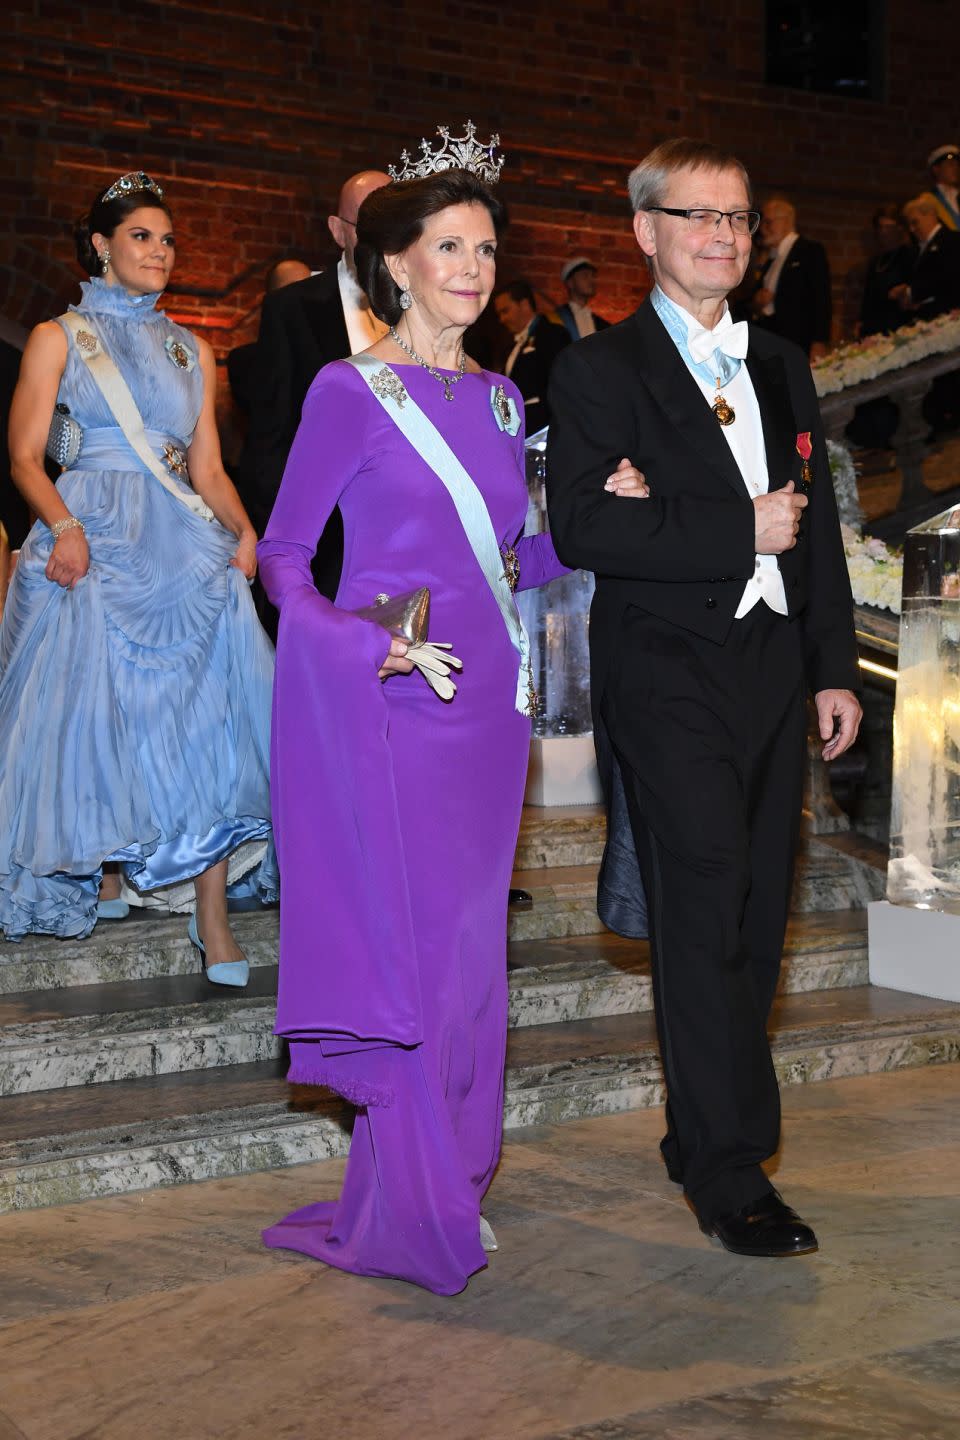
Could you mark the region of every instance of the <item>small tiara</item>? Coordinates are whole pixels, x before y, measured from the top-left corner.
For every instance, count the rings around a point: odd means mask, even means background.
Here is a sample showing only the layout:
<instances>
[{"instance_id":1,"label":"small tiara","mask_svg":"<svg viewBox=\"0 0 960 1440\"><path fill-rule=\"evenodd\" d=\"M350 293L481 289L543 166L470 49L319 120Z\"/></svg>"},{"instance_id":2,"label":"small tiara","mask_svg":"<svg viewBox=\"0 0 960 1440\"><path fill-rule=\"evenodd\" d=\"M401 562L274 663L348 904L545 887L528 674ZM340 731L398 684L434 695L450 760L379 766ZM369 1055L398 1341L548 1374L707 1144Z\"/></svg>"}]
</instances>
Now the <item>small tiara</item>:
<instances>
[{"instance_id":1,"label":"small tiara","mask_svg":"<svg viewBox=\"0 0 960 1440\"><path fill-rule=\"evenodd\" d=\"M492 134L485 146L477 143L474 123L467 120L465 136L451 137L447 126L438 126L437 131L443 143L434 151L426 139L421 139L420 156L412 162L408 150L401 152L402 170L388 165L388 173L392 181L399 182L419 179L451 169L460 168L470 171L489 184L497 184L504 162L504 157L494 158L494 149L499 143L499 134Z\"/></svg>"},{"instance_id":2,"label":"small tiara","mask_svg":"<svg viewBox=\"0 0 960 1440\"><path fill-rule=\"evenodd\" d=\"M140 171L127 173L114 182L101 196L101 202L105 202L142 191L151 191L162 200L164 192L160 185L144 172Z\"/></svg>"}]
</instances>

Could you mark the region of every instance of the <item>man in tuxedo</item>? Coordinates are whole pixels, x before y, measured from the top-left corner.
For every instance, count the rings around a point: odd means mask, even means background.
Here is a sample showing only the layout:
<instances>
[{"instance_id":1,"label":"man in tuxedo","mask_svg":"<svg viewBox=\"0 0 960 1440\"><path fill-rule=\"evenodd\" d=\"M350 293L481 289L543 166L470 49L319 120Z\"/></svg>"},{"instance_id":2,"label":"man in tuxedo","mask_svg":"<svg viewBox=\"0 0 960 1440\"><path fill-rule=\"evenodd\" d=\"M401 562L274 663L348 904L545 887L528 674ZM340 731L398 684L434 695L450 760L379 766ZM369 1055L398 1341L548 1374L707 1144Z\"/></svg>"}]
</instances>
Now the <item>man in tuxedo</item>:
<instances>
[{"instance_id":1,"label":"man in tuxedo","mask_svg":"<svg viewBox=\"0 0 960 1440\"><path fill-rule=\"evenodd\" d=\"M256 405L256 362L257 346L255 342L234 347L227 356L227 372L232 398L245 418ZM284 287L311 278L311 268L303 261L291 258L278 261L266 275L265 297Z\"/></svg>"},{"instance_id":2,"label":"man in tuxedo","mask_svg":"<svg viewBox=\"0 0 960 1440\"><path fill-rule=\"evenodd\" d=\"M937 146L930 154L927 161L933 183L931 188L936 202L938 220L951 231L960 231L960 147L954 143Z\"/></svg>"},{"instance_id":3,"label":"man in tuxedo","mask_svg":"<svg viewBox=\"0 0 960 1440\"><path fill-rule=\"evenodd\" d=\"M505 362L504 373L515 382L524 400L526 435L531 436L549 423L548 386L550 372L557 355L570 344L570 339L565 329L536 311L533 288L525 281L519 280L503 288L495 297L495 309L501 324L513 337L513 344Z\"/></svg>"},{"instance_id":4,"label":"man in tuxedo","mask_svg":"<svg viewBox=\"0 0 960 1440\"><path fill-rule=\"evenodd\" d=\"M806 356L798 347L746 322L734 325L725 300L745 274L755 222L747 174L736 157L702 141L673 139L657 147L629 177L636 238L652 270L655 288L633 317L566 350L553 372L546 484L551 527L560 558L597 574L589 634L595 733L606 794L625 801L631 844L612 834L633 863L635 903L646 893L656 1016L668 1098L664 1155L669 1177L682 1184L705 1232L739 1255L783 1256L817 1249L815 1233L781 1199L760 1168L779 1145L779 1094L765 1027L778 981L800 814L806 749L806 691L813 690L827 761L843 753L856 737L860 712L851 597L820 415Z\"/></svg>"},{"instance_id":5,"label":"man in tuxedo","mask_svg":"<svg viewBox=\"0 0 960 1440\"><path fill-rule=\"evenodd\" d=\"M908 284L899 286L894 293L909 319L930 319L960 307L960 233L949 229L940 221L936 197L931 193L923 193L908 202L903 209L904 219L917 248L914 256Z\"/></svg>"},{"instance_id":6,"label":"man in tuxedo","mask_svg":"<svg viewBox=\"0 0 960 1440\"><path fill-rule=\"evenodd\" d=\"M558 307L557 314L573 342L608 326L609 322L591 310L590 303L596 294L597 274L595 265L586 256L578 256L567 261L561 269L561 280L567 291L567 302Z\"/></svg>"},{"instance_id":7,"label":"man in tuxedo","mask_svg":"<svg viewBox=\"0 0 960 1440\"><path fill-rule=\"evenodd\" d=\"M365 170L346 181L340 193L336 213L328 217L328 229L342 253L337 266L265 295L254 361L254 380L248 430L239 468L238 489L259 536L263 534L279 489L287 456L300 420L304 397L317 372L327 363L367 348L386 331L384 325L374 316L356 278L353 260L359 207L369 193L390 181L386 173ZM317 587L330 598L335 594L342 560L342 524L336 511L322 535L313 567Z\"/></svg>"},{"instance_id":8,"label":"man in tuxedo","mask_svg":"<svg viewBox=\"0 0 960 1440\"><path fill-rule=\"evenodd\" d=\"M891 292L899 302L908 320L928 320L960 308L960 233L949 228L940 221L940 207L933 193L925 192L904 205L904 218L916 246L908 283L900 285ZM923 401L923 412L931 427L931 439L941 432L955 429L960 420L960 372L955 371L937 377Z\"/></svg>"},{"instance_id":9,"label":"man in tuxedo","mask_svg":"<svg viewBox=\"0 0 960 1440\"><path fill-rule=\"evenodd\" d=\"M754 319L778 335L794 342L814 361L826 354L831 338L832 306L830 270L823 245L797 234L795 206L784 196L774 196L763 205L759 231L769 257L760 288L754 293L752 302Z\"/></svg>"}]
</instances>

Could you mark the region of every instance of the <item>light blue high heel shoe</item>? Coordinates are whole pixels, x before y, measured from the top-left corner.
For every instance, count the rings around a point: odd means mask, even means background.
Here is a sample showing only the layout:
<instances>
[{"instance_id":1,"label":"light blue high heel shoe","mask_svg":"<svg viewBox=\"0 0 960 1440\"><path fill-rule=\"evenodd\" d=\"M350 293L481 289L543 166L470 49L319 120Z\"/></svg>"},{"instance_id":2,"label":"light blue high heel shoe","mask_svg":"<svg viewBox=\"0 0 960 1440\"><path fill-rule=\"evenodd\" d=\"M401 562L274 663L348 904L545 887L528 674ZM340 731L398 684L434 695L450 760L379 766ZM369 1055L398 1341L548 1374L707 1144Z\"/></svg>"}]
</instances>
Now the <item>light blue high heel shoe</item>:
<instances>
[{"instance_id":1,"label":"light blue high heel shoe","mask_svg":"<svg viewBox=\"0 0 960 1440\"><path fill-rule=\"evenodd\" d=\"M130 908L128 903L119 898L99 900L96 907L96 913L99 920L121 920L127 918Z\"/></svg>"},{"instance_id":2,"label":"light blue high heel shoe","mask_svg":"<svg viewBox=\"0 0 960 1440\"><path fill-rule=\"evenodd\" d=\"M246 959L207 966L205 947L199 936L195 912L190 917L188 928L188 936L193 945L198 949L206 976L211 983L239 988L246 987L249 979L249 964Z\"/></svg>"}]
</instances>

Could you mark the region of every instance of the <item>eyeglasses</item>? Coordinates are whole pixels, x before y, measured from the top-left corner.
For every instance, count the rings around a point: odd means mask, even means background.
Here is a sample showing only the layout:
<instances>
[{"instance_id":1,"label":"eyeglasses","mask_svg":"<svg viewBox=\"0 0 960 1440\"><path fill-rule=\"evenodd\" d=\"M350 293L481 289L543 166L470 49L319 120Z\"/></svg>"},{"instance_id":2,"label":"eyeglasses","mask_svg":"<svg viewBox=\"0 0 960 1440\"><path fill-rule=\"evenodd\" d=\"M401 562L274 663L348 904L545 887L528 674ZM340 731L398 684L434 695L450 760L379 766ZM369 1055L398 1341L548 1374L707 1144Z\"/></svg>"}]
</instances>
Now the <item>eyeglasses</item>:
<instances>
[{"instance_id":1,"label":"eyeglasses","mask_svg":"<svg viewBox=\"0 0 960 1440\"><path fill-rule=\"evenodd\" d=\"M728 212L712 209L696 208L682 209L648 205L647 209L676 217L685 217L692 233L705 235L718 231L724 219L728 219L732 230L737 234L753 234L757 230L760 220L760 213L753 210L741 210Z\"/></svg>"},{"instance_id":2,"label":"eyeglasses","mask_svg":"<svg viewBox=\"0 0 960 1440\"><path fill-rule=\"evenodd\" d=\"M342 223L349 225L355 229L357 228L356 221L340 215L338 215L334 218L340 219Z\"/></svg>"}]
</instances>

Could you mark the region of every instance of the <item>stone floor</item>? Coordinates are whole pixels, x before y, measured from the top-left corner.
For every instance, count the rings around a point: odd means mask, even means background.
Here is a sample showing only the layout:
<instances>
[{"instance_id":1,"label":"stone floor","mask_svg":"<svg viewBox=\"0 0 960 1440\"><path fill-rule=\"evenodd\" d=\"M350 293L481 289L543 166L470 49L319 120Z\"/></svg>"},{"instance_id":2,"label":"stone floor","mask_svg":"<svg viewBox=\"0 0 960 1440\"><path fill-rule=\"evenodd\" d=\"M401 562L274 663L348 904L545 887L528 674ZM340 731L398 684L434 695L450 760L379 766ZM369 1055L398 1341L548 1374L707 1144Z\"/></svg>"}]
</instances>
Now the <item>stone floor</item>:
<instances>
[{"instance_id":1,"label":"stone floor","mask_svg":"<svg viewBox=\"0 0 960 1440\"><path fill-rule=\"evenodd\" d=\"M739 1260L707 1244L661 1170L655 1151L660 1113L645 1111L517 1132L511 1137L486 1210L503 1247L462 1296L443 1300L396 1282L361 1280L259 1246L258 1227L304 1201L336 1193L341 1161L0 1217L0 1440L213 1440L449 1440L854 1440L955 1440L960 1433L960 1282L956 1264L956 1219L960 1188L960 1064L792 1088L785 1092L785 1146L778 1177L789 1199L818 1226L823 1246L819 1256L784 1262Z\"/></svg>"}]
</instances>

